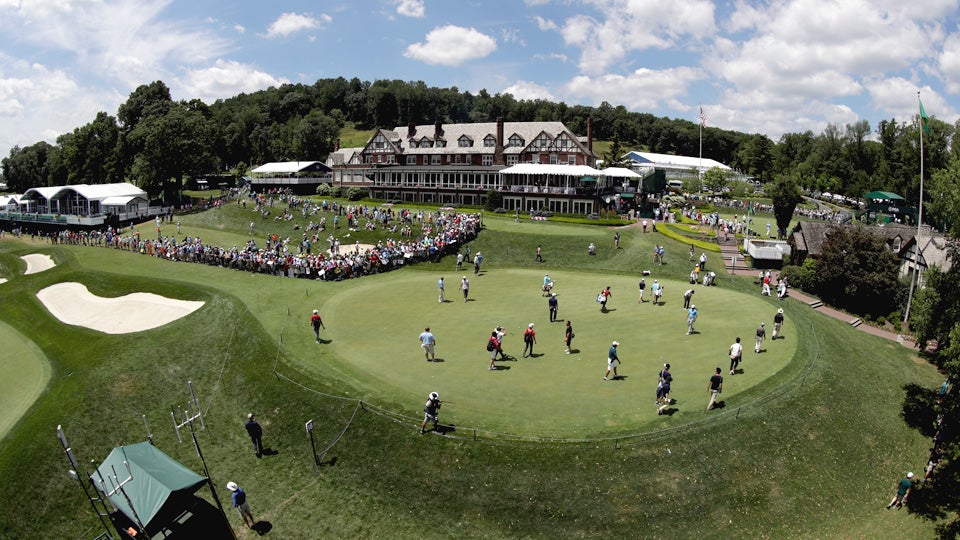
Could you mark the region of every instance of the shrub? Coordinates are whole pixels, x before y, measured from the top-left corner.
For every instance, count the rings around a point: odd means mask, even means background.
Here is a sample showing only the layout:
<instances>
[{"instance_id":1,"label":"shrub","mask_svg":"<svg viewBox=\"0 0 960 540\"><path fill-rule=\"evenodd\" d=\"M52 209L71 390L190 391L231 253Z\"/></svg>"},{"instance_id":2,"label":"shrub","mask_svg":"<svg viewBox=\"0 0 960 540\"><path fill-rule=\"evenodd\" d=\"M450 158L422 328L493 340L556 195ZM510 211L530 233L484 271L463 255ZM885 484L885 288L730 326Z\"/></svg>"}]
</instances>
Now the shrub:
<instances>
[{"instance_id":1,"label":"shrub","mask_svg":"<svg viewBox=\"0 0 960 540\"><path fill-rule=\"evenodd\" d=\"M330 196L331 185L326 183L322 183L316 187L316 194L322 196Z\"/></svg>"},{"instance_id":2,"label":"shrub","mask_svg":"<svg viewBox=\"0 0 960 540\"><path fill-rule=\"evenodd\" d=\"M487 210L491 211L495 211L503 206L503 198L502 194L498 191L493 189L489 189L486 194L486 199L484 207Z\"/></svg>"},{"instance_id":3,"label":"shrub","mask_svg":"<svg viewBox=\"0 0 960 540\"><path fill-rule=\"evenodd\" d=\"M346 197L351 201L358 201L367 196L368 194L367 190L363 188L355 187L351 187L347 190Z\"/></svg>"}]
</instances>

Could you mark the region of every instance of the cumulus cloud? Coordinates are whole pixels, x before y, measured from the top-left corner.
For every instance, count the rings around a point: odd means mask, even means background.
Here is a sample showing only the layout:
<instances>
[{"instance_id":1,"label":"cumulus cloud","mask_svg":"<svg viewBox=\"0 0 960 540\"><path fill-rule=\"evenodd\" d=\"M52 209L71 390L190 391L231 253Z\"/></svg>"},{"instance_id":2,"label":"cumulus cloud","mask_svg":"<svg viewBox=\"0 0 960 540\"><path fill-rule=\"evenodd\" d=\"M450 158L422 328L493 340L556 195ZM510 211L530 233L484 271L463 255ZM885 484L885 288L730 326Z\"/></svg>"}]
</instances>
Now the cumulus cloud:
<instances>
[{"instance_id":1,"label":"cumulus cloud","mask_svg":"<svg viewBox=\"0 0 960 540\"><path fill-rule=\"evenodd\" d=\"M248 93L283 84L290 82L282 77L275 77L258 69L254 66L230 60L217 59L214 65L206 68L190 70L186 72L184 77L176 79L181 94L189 98L198 98L208 103L218 99L231 97L241 92Z\"/></svg>"},{"instance_id":2,"label":"cumulus cloud","mask_svg":"<svg viewBox=\"0 0 960 540\"><path fill-rule=\"evenodd\" d=\"M528 81L517 81L509 87L503 89L501 93L510 94L517 100L535 100L540 99L552 101L556 101L554 95L545 87L536 83Z\"/></svg>"},{"instance_id":3,"label":"cumulus cloud","mask_svg":"<svg viewBox=\"0 0 960 540\"><path fill-rule=\"evenodd\" d=\"M597 13L610 14L602 20L581 13L568 18L557 28L565 43L581 49L580 70L589 75L601 75L608 67L622 60L632 53L653 49L664 49L676 47L696 47L702 40L715 34L717 30L714 20L714 4L709 0L677 0L667 3L651 0L590 0ZM550 23L541 19L536 21L542 30L550 30Z\"/></svg>"},{"instance_id":4,"label":"cumulus cloud","mask_svg":"<svg viewBox=\"0 0 960 540\"><path fill-rule=\"evenodd\" d=\"M322 28L326 24L332 22L332 17L322 13L318 18L308 14L300 14L291 12L287 12L282 14L268 26L265 37L270 38L285 37L306 30L313 30Z\"/></svg>"},{"instance_id":5,"label":"cumulus cloud","mask_svg":"<svg viewBox=\"0 0 960 540\"><path fill-rule=\"evenodd\" d=\"M678 67L661 70L653 70L645 68L638 69L628 75L608 74L595 77L584 75L575 77L565 85L565 92L573 97L584 99L590 103L597 105L604 101L621 104L633 110L656 110L666 106L673 108L683 108L684 104L680 98L686 95L688 85L703 78L704 74L700 69L691 67Z\"/></svg>"},{"instance_id":6,"label":"cumulus cloud","mask_svg":"<svg viewBox=\"0 0 960 540\"><path fill-rule=\"evenodd\" d=\"M17 145L24 146L34 144L40 139L53 143L56 137L90 121L101 110L115 111L122 98L118 95L83 87L76 80L63 70L49 68L40 64L14 60L0 55L0 92L0 152L6 157L9 148Z\"/></svg>"},{"instance_id":7,"label":"cumulus cloud","mask_svg":"<svg viewBox=\"0 0 960 540\"><path fill-rule=\"evenodd\" d=\"M452 25L447 25L436 28L427 34L425 43L416 43L409 45L404 53L405 57L433 65L458 66L467 61L488 56L497 48L496 40L472 28L468 28Z\"/></svg>"},{"instance_id":8,"label":"cumulus cloud","mask_svg":"<svg viewBox=\"0 0 960 540\"><path fill-rule=\"evenodd\" d=\"M396 10L399 15L416 18L421 18L425 17L425 9L423 0L393 0L396 5Z\"/></svg>"},{"instance_id":9,"label":"cumulus cloud","mask_svg":"<svg viewBox=\"0 0 960 540\"><path fill-rule=\"evenodd\" d=\"M960 93L960 35L956 34L951 34L945 41L938 59L938 65L947 86L947 90L951 93L956 94Z\"/></svg>"},{"instance_id":10,"label":"cumulus cloud","mask_svg":"<svg viewBox=\"0 0 960 540\"><path fill-rule=\"evenodd\" d=\"M245 33L246 30L245 27L239 24L235 24L233 27L235 31L241 34Z\"/></svg>"}]
</instances>

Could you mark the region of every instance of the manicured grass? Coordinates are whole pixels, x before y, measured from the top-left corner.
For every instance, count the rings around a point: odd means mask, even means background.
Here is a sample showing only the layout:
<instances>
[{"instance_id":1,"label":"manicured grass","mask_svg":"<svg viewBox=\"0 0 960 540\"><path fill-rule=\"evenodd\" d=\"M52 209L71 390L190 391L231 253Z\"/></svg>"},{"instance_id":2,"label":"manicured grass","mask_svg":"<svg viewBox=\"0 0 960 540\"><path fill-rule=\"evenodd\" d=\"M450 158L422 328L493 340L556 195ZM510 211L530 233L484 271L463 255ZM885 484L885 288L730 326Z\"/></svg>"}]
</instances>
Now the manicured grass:
<instances>
[{"instance_id":1,"label":"manicured grass","mask_svg":"<svg viewBox=\"0 0 960 540\"><path fill-rule=\"evenodd\" d=\"M492 216L471 249L484 251L487 274L473 279L477 303L437 305L435 280L442 271L453 299L457 275L449 258L385 275L334 283L303 281L165 261L115 250L0 241L0 264L32 251L50 253L59 266L0 286L0 320L29 339L49 360L54 374L46 390L0 445L0 483L25 502L0 509L0 538L79 537L99 524L67 472L53 429L62 423L81 461L102 459L113 445L144 440L141 414L148 416L158 446L196 471L202 470L191 444L178 445L169 423L169 405L187 402L186 380L193 380L207 417L199 438L217 486L234 479L246 488L257 519L269 521L278 537L447 538L585 537L824 538L930 537L933 528L908 514L883 511L899 476L924 464L928 441L902 422L903 384L939 385L939 375L907 349L860 332L788 300L787 339L768 347L796 347L795 355L776 372L750 381L757 367L748 350L742 389L734 376L723 396L726 408L708 413L700 410L708 398L699 369L678 376L701 354L724 367L730 334L710 324L751 331L777 304L759 297L749 280L718 275L718 287L698 291L694 303L705 306L699 339L722 335L715 345L675 355L631 348L654 338L643 311L629 324L623 350L625 382L602 382L603 360L584 353L585 373L556 371L537 381L526 368L529 359L502 373L484 373L483 342L438 331L441 357L448 345L470 351L470 359L455 358L429 368L466 369L462 377L503 376L500 387L437 379L427 370L412 389L401 381L403 361L427 369L415 339L421 325L464 324L498 287L524 291L500 297L497 315L549 326L537 288L545 266L558 281L562 317L577 308L577 346L636 309L680 312L675 299L690 267L683 244L630 227L621 229L623 250L612 249L613 228L526 222ZM115 337L57 323L34 298L37 290L59 281L78 281L106 297L139 290L208 303L186 319L147 332ZM472 410L469 417L509 426L512 412L519 433L526 400L557 399L556 380L574 383L597 384L596 392L569 392L562 404L544 404L534 422L580 414L576 409L598 407L599 412L563 433L611 434L611 439L577 443L530 443L507 438L474 440L466 428L443 437L416 433L425 396L438 382L462 387L445 391L441 420L460 422L460 394L488 392L488 411ZM660 354L670 357L677 378L675 414L646 423L638 415L632 425L620 416L650 414L656 369L633 369L634 362L656 367ZM184 218L201 238L243 239L246 216L223 209ZM635 306L635 281L643 268L670 282L666 307ZM279 453L255 460L241 422L247 411L256 411L265 429L264 443ZM325 458L338 461L315 474L303 423L314 418L321 449L347 429ZM323 306L332 343L314 345L305 318L313 306ZM614 285L613 312L601 317L591 297L603 285ZM378 381L355 362L398 364L390 380ZM655 243L666 245L668 265L653 267L649 257ZM382 311L394 314L390 333L351 328L379 329ZM533 262L536 244L543 243L546 264ZM359 397L371 404L357 411L356 402L327 396ZM495 321L477 321L478 335L489 332ZM277 361L284 376L302 382L303 387L271 373ZM680 352L683 334L662 347ZM504 391L528 389L532 396L510 397ZM598 256L585 254L590 241L597 243ZM658 332L684 328L678 319ZM536 362L567 362L550 354Z\"/></svg>"},{"instance_id":2,"label":"manicured grass","mask_svg":"<svg viewBox=\"0 0 960 540\"><path fill-rule=\"evenodd\" d=\"M647 303L638 304L637 278L626 276L599 276L565 271L552 273L561 307L559 317L572 319L576 335L573 355L563 354L563 322L549 323L546 299L541 294L542 271L506 269L467 275L471 282L469 301L464 302L458 288L460 275L447 275L447 303L437 303L436 275L377 276L340 292L320 307L331 330L326 333L337 362L331 367L373 396L407 396L411 402L433 389L455 401L447 421L466 427L520 435L584 438L653 430L703 418L700 389L719 364L726 370L725 352L738 334L752 348L754 330L762 319L771 324L775 307L757 297L714 287L696 286L693 299L700 312L695 334L688 336L681 295L690 285L670 280L661 281L667 292L661 305L652 305L649 287L657 276L648 276ZM731 399L784 368L796 350L798 334L794 330L788 339L767 342L762 355L747 354L743 374L728 381L727 394ZM685 404L677 407L668 422L657 416L653 404L658 372L664 362L673 363L673 395ZM312 364L308 349L316 347L305 321L310 309L306 302L290 323L301 327L287 342L292 357L306 358L307 368ZM504 350L517 361L498 362L498 372L488 372L489 355L483 346L497 324L507 329ZM416 338L427 324L438 338L438 363L425 362ZM613 340L619 341L623 380L604 382L607 352ZM522 332L533 321L538 341L533 358L522 358ZM608 284L614 292L606 313L600 311L594 297ZM626 405L615 417L604 418L610 401ZM374 315L356 306L377 306ZM497 396L497 407L490 407L491 395ZM572 397L581 405L568 407Z\"/></svg>"},{"instance_id":3,"label":"manicured grass","mask_svg":"<svg viewBox=\"0 0 960 540\"><path fill-rule=\"evenodd\" d=\"M46 387L51 375L50 366L40 350L30 341L7 325L0 322L0 341L4 349L4 361L0 363L0 440L4 437L10 429L29 408Z\"/></svg>"}]
</instances>

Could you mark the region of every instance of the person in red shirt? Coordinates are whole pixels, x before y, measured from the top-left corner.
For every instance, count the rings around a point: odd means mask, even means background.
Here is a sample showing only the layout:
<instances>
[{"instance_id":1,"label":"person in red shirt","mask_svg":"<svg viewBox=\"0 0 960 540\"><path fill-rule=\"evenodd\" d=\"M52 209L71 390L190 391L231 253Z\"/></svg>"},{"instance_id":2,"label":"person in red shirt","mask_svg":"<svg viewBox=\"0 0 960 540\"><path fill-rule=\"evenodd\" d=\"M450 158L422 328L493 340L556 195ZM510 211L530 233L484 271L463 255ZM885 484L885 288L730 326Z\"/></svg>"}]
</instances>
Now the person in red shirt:
<instances>
[{"instance_id":1,"label":"person in red shirt","mask_svg":"<svg viewBox=\"0 0 960 540\"><path fill-rule=\"evenodd\" d=\"M535 323L530 323L525 331L523 335L524 345L523 357L527 357L529 352L529 356L533 357L534 351L534 345L536 342L536 334L533 328Z\"/></svg>"},{"instance_id":2,"label":"person in red shirt","mask_svg":"<svg viewBox=\"0 0 960 540\"><path fill-rule=\"evenodd\" d=\"M313 328L315 335L315 340L318 345L320 343L319 334L321 328L326 329L319 314L318 310L314 309L310 319L310 323Z\"/></svg>"}]
</instances>

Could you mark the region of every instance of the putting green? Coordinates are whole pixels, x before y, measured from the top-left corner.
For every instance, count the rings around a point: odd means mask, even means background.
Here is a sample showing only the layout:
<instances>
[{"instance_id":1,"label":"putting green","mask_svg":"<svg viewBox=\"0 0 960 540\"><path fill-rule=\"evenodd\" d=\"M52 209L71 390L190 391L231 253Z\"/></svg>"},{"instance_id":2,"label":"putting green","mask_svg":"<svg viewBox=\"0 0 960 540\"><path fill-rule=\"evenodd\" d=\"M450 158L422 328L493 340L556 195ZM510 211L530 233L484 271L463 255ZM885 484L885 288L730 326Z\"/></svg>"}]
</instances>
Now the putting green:
<instances>
[{"instance_id":1,"label":"putting green","mask_svg":"<svg viewBox=\"0 0 960 540\"><path fill-rule=\"evenodd\" d=\"M694 302L701 314L694 335L686 336L686 312L682 307L682 293L691 285L665 280L665 304L638 303L637 277L554 272L560 319L571 319L574 329L573 354L563 354L564 322L549 323L547 299L541 295L542 272L514 269L467 276L470 281L470 300L464 303L459 287L460 275L446 275L447 303L437 302L437 275L420 273L364 281L331 298L323 308L336 369L367 393L365 397L375 403L401 401L417 412L431 390L450 402L442 411L442 421L466 427L526 436L578 438L658 429L704 418L708 381L717 366L725 371L724 400L735 404L738 395L780 371L794 356L798 337L788 319L784 329L785 340L766 341L762 354L753 354L753 335L761 320L766 322L771 333L776 304L765 297L753 297L715 287L695 286ZM674 402L670 416L657 416L654 404L657 375L664 361L672 364ZM493 328L499 324L508 331L503 349L518 360L497 362L501 369L488 372L489 354L484 347ZM729 378L727 350L737 335L745 345L743 373ZM621 380L603 381L608 349L613 340L620 341ZM437 363L426 362L417 337L427 325L437 338ZM533 321L538 340L533 358L521 358L523 328ZM604 314L595 300L598 291L610 284L613 295ZM648 299L655 276L646 277Z\"/></svg>"},{"instance_id":2,"label":"putting green","mask_svg":"<svg viewBox=\"0 0 960 540\"><path fill-rule=\"evenodd\" d=\"M46 358L34 343L6 324L0 322L0 341L4 348L4 361L0 363L0 440L4 437L12 427L29 408L45 388L51 376L51 368Z\"/></svg>"}]
</instances>

